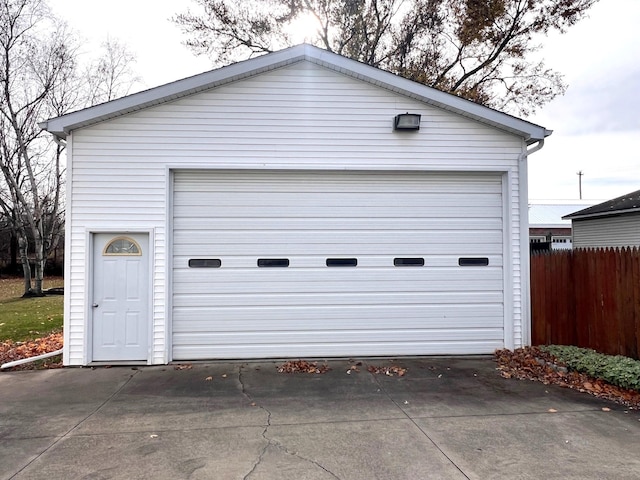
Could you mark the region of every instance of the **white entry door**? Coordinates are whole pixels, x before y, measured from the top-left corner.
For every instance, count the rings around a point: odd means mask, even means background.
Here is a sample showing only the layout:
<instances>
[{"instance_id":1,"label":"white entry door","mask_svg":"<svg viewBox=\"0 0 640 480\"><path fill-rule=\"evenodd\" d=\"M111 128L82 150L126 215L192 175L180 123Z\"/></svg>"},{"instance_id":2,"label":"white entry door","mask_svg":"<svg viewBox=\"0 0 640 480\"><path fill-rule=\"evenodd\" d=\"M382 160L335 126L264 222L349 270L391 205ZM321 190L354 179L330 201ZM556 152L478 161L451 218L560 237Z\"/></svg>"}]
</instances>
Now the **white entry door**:
<instances>
[{"instance_id":1,"label":"white entry door","mask_svg":"<svg viewBox=\"0 0 640 480\"><path fill-rule=\"evenodd\" d=\"M149 308L148 303L148 293L149 275L148 234L107 234L101 233L94 236L94 261L92 311L93 309L93 361L135 361L146 360L148 355Z\"/></svg>"}]
</instances>

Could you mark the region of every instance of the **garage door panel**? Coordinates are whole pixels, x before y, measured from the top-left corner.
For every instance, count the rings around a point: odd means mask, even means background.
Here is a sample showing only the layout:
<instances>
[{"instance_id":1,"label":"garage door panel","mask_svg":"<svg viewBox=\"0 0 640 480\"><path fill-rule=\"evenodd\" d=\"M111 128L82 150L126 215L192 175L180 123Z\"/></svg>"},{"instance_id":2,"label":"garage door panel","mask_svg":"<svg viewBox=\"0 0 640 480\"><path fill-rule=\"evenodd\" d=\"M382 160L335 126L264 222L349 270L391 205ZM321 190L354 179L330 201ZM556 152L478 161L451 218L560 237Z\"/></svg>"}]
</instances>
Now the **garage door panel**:
<instances>
[{"instance_id":1,"label":"garage door panel","mask_svg":"<svg viewBox=\"0 0 640 480\"><path fill-rule=\"evenodd\" d=\"M237 357L428 354L447 353L489 353L504 344L502 179L499 175L341 172L199 172L175 172L173 207L173 356L175 360ZM259 258L287 258L288 268L261 268L256 264ZM327 267L325 261L330 257L358 259L355 267ZM189 268L189 259L219 259L219 268ZM424 266L394 267L394 258L413 257L424 259ZM487 258L488 266L459 266L461 257Z\"/></svg>"},{"instance_id":2,"label":"garage door panel","mask_svg":"<svg viewBox=\"0 0 640 480\"><path fill-rule=\"evenodd\" d=\"M176 197L182 206L198 206L204 204L214 205L221 208L227 208L248 207L252 209L258 204L261 208L285 211L291 207L317 209L352 207L357 208L384 207L390 205L397 207L416 209L424 208L477 207L499 207L501 203L501 195L493 193L450 193L446 196L436 193L409 193L398 191L392 193L378 192L354 193L332 192L311 193L305 190L302 196L299 191L289 192L248 192L234 191L231 196L228 192L187 192L180 194Z\"/></svg>"},{"instance_id":3,"label":"garage door panel","mask_svg":"<svg viewBox=\"0 0 640 480\"><path fill-rule=\"evenodd\" d=\"M501 177L490 173L453 174L446 172L411 172L407 173L389 172L357 172L353 171L327 172L318 171L312 172L290 171L264 172L249 172L245 170L226 170L220 171L184 170L175 173L174 191L178 193L185 192L212 193L211 184L216 183L215 192L251 192L262 193L292 191L294 185L297 191L328 193L352 192L368 194L377 192L386 193L408 192L427 193L458 193L457 189L466 189L481 193L495 193L501 182Z\"/></svg>"},{"instance_id":4,"label":"garage door panel","mask_svg":"<svg viewBox=\"0 0 640 480\"><path fill-rule=\"evenodd\" d=\"M180 339L183 343L174 343L173 354L175 359L202 359L211 358L212 352L216 352L214 358L238 359L251 358L325 357L384 356L415 355L471 355L480 353L493 352L497 349L503 348L504 344L501 339L482 341L473 341L467 338L462 338L458 340L414 342L349 343L338 343L334 341L325 343L291 344L284 343L266 344L256 344L252 343L216 345L214 349L209 344L191 344L189 339Z\"/></svg>"},{"instance_id":5,"label":"garage door panel","mask_svg":"<svg viewBox=\"0 0 640 480\"><path fill-rule=\"evenodd\" d=\"M484 304L498 304L502 306L503 297L502 290L475 292L471 291L437 292L395 292L383 293L371 292L355 294L351 293L339 292L332 295L332 305L404 305L421 304L425 305L466 306L472 309L479 309ZM213 304L217 307L237 307L241 305L270 306L280 306L284 303L290 306L302 306L308 308L326 304L326 297L320 292L313 292L305 294L277 293L261 293L249 292L245 293L217 294L213 296L209 291L201 294L183 293L174 297L173 304L176 310L185 307L204 307L211 310Z\"/></svg>"},{"instance_id":6,"label":"garage door panel","mask_svg":"<svg viewBox=\"0 0 640 480\"><path fill-rule=\"evenodd\" d=\"M215 213L218 218L234 218L252 216L257 216L277 218L306 218L310 217L317 218L351 218L354 212L354 208L341 206L333 207L329 213L326 207L308 207L303 210L295 204L283 207L267 207L260 205L254 206L229 206ZM426 213L424 211L425 207L416 207L410 206L400 209L389 206L364 205L357 208L359 214L363 217L372 219L393 217L408 218L418 218ZM462 210L460 207L444 205L440 208L435 208L428 214L432 218L458 218L462 219L472 216L476 218L495 218L490 209L485 206L471 205L465 206ZM193 211L195 205L177 205L174 209L176 215L187 214ZM206 216L206 211L201 213Z\"/></svg>"},{"instance_id":7,"label":"garage door panel","mask_svg":"<svg viewBox=\"0 0 640 480\"><path fill-rule=\"evenodd\" d=\"M206 285L195 284L186 288L181 287L175 291L176 296L182 293L209 293L213 291L218 293L251 292L256 294L267 293L309 293L318 292L327 295L331 295L343 292L353 293L368 292L391 293L432 291L437 292L453 292L468 289L469 285L467 281L428 281L412 282L411 286L404 282L392 282L384 283L372 281L365 284L356 285L348 280L341 282L337 281L327 284L323 282L309 283L305 284L294 280L265 284L265 282L255 281L245 283L237 282L218 283ZM496 288L490 285L479 285L473 287L476 292L496 291Z\"/></svg>"},{"instance_id":8,"label":"garage door panel","mask_svg":"<svg viewBox=\"0 0 640 480\"><path fill-rule=\"evenodd\" d=\"M460 256L444 255L415 255L425 260L425 266L429 268L446 267L454 267L459 268L458 263ZM291 266L303 268L325 268L326 255L308 256L296 256L291 258ZM260 256L237 256L229 255L224 257L224 263L221 268L245 268L254 269L256 266L256 259ZM358 265L362 267L390 267L395 257L378 255L358 255ZM174 267L176 271L187 269L195 274L194 269L188 269L188 263L190 259L196 257L180 255L174 257ZM489 263L489 268L502 267L502 255L477 255L483 258L487 258ZM200 273L206 275L215 275L215 271L201 271ZM196 258L202 258L215 257L215 255L208 255L204 254ZM400 257L412 257L408 255L400 255Z\"/></svg>"},{"instance_id":9,"label":"garage door panel","mask_svg":"<svg viewBox=\"0 0 640 480\"><path fill-rule=\"evenodd\" d=\"M189 317L174 329L174 333L203 332L210 332L209 321L213 318L224 319L218 326L217 331L224 332L243 331L247 329L258 332L262 331L305 330L309 329L324 330L353 328L357 325L365 329L388 328L389 321L402 321L402 328L472 328L483 327L502 328L501 316L502 304L486 304L478 306L418 305L400 305L368 304L370 305L314 306L289 306L273 305L269 307L264 305L237 307L176 307L176 313Z\"/></svg>"},{"instance_id":10,"label":"garage door panel","mask_svg":"<svg viewBox=\"0 0 640 480\"><path fill-rule=\"evenodd\" d=\"M185 231L209 231L222 232L227 230L238 231L269 230L281 231L287 229L292 231L311 230L318 230L318 218L274 218L265 219L257 217L236 218L238 217L211 218L205 214L200 217L182 217L174 222L174 232L179 233ZM380 230L402 230L431 231L490 230L502 230L502 218L454 218L450 217L430 218L400 218L394 217L379 218L382 222L376 227ZM371 229L372 225L370 218L347 217L341 218L330 217L321 219L324 230L362 230Z\"/></svg>"},{"instance_id":11,"label":"garage door panel","mask_svg":"<svg viewBox=\"0 0 640 480\"><path fill-rule=\"evenodd\" d=\"M332 290L337 285L341 289L344 282L365 286L364 290L368 290L370 282L384 286L399 283L405 284L409 282L413 284L417 282L450 284L451 283L468 285L473 281L481 290L502 288L502 269L493 267L468 267L448 268L402 267L390 268L338 267L326 268L306 268L210 269L175 270L175 279L178 284L194 287L201 285L207 290L216 289L222 284L239 284L234 288L255 288L256 284L268 283L273 284L278 283L286 284L288 289L290 283L310 283L315 288Z\"/></svg>"},{"instance_id":12,"label":"garage door panel","mask_svg":"<svg viewBox=\"0 0 640 480\"><path fill-rule=\"evenodd\" d=\"M415 329L371 330L367 329L349 330L325 330L303 331L269 332L257 332L252 335L252 344L272 344L276 343L289 344L307 344L336 342L337 338L342 344L355 344L361 342L363 337L367 338L370 343L404 343L411 342L416 343L434 341L444 341L458 338L473 341L488 341L502 336L502 329L481 328L483 329L462 329L458 330L444 329L433 329L425 330ZM175 333L176 340L185 342L202 342L202 344L213 346L246 343L247 336L245 332L224 332L212 334L200 333L194 334L185 334Z\"/></svg>"},{"instance_id":13,"label":"garage door panel","mask_svg":"<svg viewBox=\"0 0 640 480\"><path fill-rule=\"evenodd\" d=\"M422 257L435 252L441 255L445 255L461 257L476 256L483 257L500 255L503 251L499 244L454 244L450 243L432 244L426 249L424 244L406 244L401 247L393 244L351 244L347 246L343 245L303 245L295 243L284 243L279 245L268 244L253 247L247 246L242 252L254 259L267 257L288 258L312 255L325 258L337 256L359 257L363 256L384 255L390 258L401 257ZM176 245L182 255L191 258L218 258L237 255L239 250L235 244L218 244L207 247L203 245L184 244L186 245Z\"/></svg>"},{"instance_id":14,"label":"garage door panel","mask_svg":"<svg viewBox=\"0 0 640 480\"><path fill-rule=\"evenodd\" d=\"M368 245L393 244L397 250L399 242L403 245L448 244L456 245L461 244L493 244L501 242L502 234L501 230L428 231L369 231L353 229L349 231L312 230L304 231L289 231L285 234L275 231L252 230L249 236L245 232L205 230L175 231L175 243L182 245L194 244L199 245L206 244L214 235L217 244L250 245L263 245L289 243L301 244L310 246L319 244L324 246L334 243L351 245L354 252L360 245Z\"/></svg>"}]
</instances>

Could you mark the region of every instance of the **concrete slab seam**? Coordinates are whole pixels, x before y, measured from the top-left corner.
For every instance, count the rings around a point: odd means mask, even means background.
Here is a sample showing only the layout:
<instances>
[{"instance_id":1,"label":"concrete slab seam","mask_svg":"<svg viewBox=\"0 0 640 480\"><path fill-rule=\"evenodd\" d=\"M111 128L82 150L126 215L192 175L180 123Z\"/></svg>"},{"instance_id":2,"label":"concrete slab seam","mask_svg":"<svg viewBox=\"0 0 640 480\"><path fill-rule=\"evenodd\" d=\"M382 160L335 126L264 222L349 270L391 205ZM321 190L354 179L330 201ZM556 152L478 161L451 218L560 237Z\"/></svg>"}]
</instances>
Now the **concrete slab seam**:
<instances>
[{"instance_id":1,"label":"concrete slab seam","mask_svg":"<svg viewBox=\"0 0 640 480\"><path fill-rule=\"evenodd\" d=\"M413 419L422 420L433 420L452 419L475 418L500 417L523 416L533 416L537 415L542 416L549 415L549 410L540 410L538 411L508 412L509 413L487 413L463 415L420 415L412 417ZM586 409L564 410L552 413L557 415L568 414L581 414L597 412L601 412L601 408L590 408Z\"/></svg>"},{"instance_id":2,"label":"concrete slab seam","mask_svg":"<svg viewBox=\"0 0 640 480\"><path fill-rule=\"evenodd\" d=\"M284 452L285 454L290 455L312 464L330 475L337 480L340 480L340 478L321 464L311 459L302 456L296 453L291 451L279 442L275 441L267 435L269 428L271 425L271 413L266 407L257 404L251 395L247 391L242 376L242 371L243 365L239 365L238 372L238 380L241 387L242 394L254 405L260 408L267 413L267 419L265 427L261 434L266 443L259 456L252 468L243 478L243 480L247 480L255 471L262 461L269 446L272 446Z\"/></svg>"},{"instance_id":3,"label":"concrete slab seam","mask_svg":"<svg viewBox=\"0 0 640 480\"><path fill-rule=\"evenodd\" d=\"M128 379L95 409L86 416L77 422L77 423L61 436L55 437L54 441L46 448L9 477L9 480L13 479L27 468L61 441L71 435L74 430L93 416L112 400L115 396L119 394L139 371L136 371L130 375Z\"/></svg>"},{"instance_id":4,"label":"concrete slab seam","mask_svg":"<svg viewBox=\"0 0 640 480\"><path fill-rule=\"evenodd\" d=\"M369 372L380 389L388 398L402 413L406 417L437 449L466 479L471 480L470 478L442 449L428 434L423 428L419 426L415 420L402 408L388 392L384 387L379 381L375 373ZM365 366L369 367L368 366L365 361ZM368 367L366 371L369 371Z\"/></svg>"}]
</instances>

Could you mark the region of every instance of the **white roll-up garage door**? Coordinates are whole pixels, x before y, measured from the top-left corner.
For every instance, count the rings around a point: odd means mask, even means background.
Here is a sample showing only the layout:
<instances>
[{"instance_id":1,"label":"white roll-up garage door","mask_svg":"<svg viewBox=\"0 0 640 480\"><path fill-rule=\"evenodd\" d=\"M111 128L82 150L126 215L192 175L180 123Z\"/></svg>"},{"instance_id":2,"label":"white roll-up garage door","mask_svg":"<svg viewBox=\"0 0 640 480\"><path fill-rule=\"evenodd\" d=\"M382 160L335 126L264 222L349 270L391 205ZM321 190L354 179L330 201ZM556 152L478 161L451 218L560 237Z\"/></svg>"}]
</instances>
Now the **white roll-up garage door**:
<instances>
[{"instance_id":1,"label":"white roll-up garage door","mask_svg":"<svg viewBox=\"0 0 640 480\"><path fill-rule=\"evenodd\" d=\"M500 175L417 173L178 171L174 173L172 340L174 360L233 358L456 354L490 353L504 345L502 181Z\"/></svg>"}]
</instances>

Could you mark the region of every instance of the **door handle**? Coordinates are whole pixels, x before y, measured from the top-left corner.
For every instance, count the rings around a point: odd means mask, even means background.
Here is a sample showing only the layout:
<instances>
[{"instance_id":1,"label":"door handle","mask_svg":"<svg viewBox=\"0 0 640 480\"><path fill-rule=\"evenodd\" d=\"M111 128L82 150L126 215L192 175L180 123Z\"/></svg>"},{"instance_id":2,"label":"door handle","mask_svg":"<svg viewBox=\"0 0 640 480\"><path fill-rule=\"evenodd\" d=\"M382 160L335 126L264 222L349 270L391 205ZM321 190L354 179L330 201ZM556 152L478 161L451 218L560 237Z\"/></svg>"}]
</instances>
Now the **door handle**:
<instances>
[{"instance_id":1,"label":"door handle","mask_svg":"<svg viewBox=\"0 0 640 480\"><path fill-rule=\"evenodd\" d=\"M93 308L97 308L99 305L98 303L93 303L92 306Z\"/></svg>"}]
</instances>

